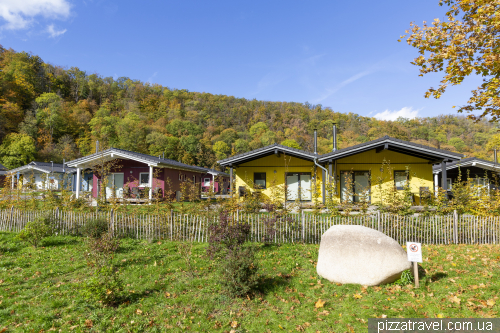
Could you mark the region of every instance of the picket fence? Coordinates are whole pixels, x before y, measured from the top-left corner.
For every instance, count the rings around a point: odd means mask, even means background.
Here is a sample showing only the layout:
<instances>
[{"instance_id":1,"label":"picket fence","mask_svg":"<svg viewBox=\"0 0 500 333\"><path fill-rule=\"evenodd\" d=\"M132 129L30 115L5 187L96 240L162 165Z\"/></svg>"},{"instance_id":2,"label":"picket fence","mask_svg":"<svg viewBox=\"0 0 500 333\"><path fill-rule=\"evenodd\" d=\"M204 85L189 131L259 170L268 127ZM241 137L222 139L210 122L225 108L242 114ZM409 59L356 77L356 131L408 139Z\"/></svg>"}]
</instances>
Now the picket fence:
<instances>
[{"instance_id":1,"label":"picket fence","mask_svg":"<svg viewBox=\"0 0 500 333\"><path fill-rule=\"evenodd\" d=\"M274 220L267 214L248 214L237 212L232 217L233 223L248 223L251 228L249 241L262 242L267 235L267 241L278 243L320 243L321 235L332 225L360 225L380 231L404 245L407 241L420 242L426 244L497 244L500 234L500 216L484 217L454 214L445 216L401 216L377 212L373 215L365 216L333 217L306 213L283 215ZM91 213L53 210L49 211L28 211L13 209L0 210L0 231L21 231L27 223L38 217L52 215L58 234L78 234L79 227L89 220L96 218L104 218L109 221L111 230L116 236L143 239L165 239L186 241L207 242L209 233L209 224L218 222L218 216L174 214L156 215L133 215L115 212L97 212Z\"/></svg>"}]
</instances>

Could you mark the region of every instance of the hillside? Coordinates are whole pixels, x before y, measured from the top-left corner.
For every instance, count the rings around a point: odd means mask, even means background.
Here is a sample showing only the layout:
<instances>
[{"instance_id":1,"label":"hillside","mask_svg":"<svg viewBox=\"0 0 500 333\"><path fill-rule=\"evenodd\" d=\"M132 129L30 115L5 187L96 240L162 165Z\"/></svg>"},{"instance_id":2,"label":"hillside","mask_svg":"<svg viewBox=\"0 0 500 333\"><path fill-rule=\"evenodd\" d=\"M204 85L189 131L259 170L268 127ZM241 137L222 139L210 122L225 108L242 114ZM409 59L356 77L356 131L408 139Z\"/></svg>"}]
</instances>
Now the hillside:
<instances>
[{"instance_id":1,"label":"hillside","mask_svg":"<svg viewBox=\"0 0 500 333\"><path fill-rule=\"evenodd\" d=\"M174 89L122 77L116 79L88 73L75 67L68 69L46 63L39 56L4 48L0 46L0 163L11 169L34 160L60 162L93 153L97 139L102 147L116 147L156 155L164 154L169 158L196 165L211 166L219 159L277 142L312 151L312 133L314 128L318 129L319 152L323 153L332 150L331 129L334 122L338 123L340 148L378 138L385 135L492 160L493 148L500 147L499 125L483 121L476 123L461 116L453 115L391 121L382 121L349 113L341 113L322 106L305 103L262 101Z\"/></svg>"}]
</instances>

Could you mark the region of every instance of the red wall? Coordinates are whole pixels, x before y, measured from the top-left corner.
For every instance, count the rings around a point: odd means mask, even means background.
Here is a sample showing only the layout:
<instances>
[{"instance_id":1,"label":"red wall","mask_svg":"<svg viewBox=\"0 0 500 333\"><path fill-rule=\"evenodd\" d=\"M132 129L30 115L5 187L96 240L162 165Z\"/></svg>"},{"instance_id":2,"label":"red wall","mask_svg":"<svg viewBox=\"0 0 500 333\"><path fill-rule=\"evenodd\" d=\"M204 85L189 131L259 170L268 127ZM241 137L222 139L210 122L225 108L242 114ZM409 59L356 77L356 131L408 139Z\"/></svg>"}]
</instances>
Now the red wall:
<instances>
[{"instance_id":1,"label":"red wall","mask_svg":"<svg viewBox=\"0 0 500 333\"><path fill-rule=\"evenodd\" d=\"M179 174L185 175L186 181L192 181L194 176L196 176L196 183L199 184L204 173L201 173L189 171L164 168L153 168L153 174L158 176L153 178L153 188L160 187L165 196L165 190L169 190L174 193L181 190L181 185L185 180L179 180ZM143 163L129 160L120 160L116 163L122 167L111 170L111 172L117 172L124 173L124 183L128 184L129 188L138 187L139 175L142 172L149 173L149 167ZM97 198L97 188L98 178L94 172L93 185L93 196Z\"/></svg>"}]
</instances>

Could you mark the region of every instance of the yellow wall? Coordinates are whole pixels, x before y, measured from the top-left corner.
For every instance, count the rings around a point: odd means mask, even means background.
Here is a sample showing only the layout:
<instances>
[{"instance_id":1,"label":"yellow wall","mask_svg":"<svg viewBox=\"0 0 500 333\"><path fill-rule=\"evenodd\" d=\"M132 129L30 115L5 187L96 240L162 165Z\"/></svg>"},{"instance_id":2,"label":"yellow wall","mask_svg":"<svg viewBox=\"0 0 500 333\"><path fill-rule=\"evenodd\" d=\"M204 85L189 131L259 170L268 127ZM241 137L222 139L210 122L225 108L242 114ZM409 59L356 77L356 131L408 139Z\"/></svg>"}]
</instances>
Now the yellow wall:
<instances>
[{"instance_id":1,"label":"yellow wall","mask_svg":"<svg viewBox=\"0 0 500 333\"><path fill-rule=\"evenodd\" d=\"M236 176L235 193L238 193L239 186L245 186L252 190L253 186L254 174L256 172L266 172L266 189L261 191L265 196L270 197L272 196L273 189L280 194L282 200L284 197L284 192L283 188L285 184L285 173L290 172L310 172L312 177L314 178L314 162L301 159L281 154L280 157L274 155L268 156L239 165L236 169ZM317 168L318 184L321 184L322 178L321 168ZM319 200L322 200L320 188L319 196ZM310 187L313 188L314 181Z\"/></svg>"},{"instance_id":2,"label":"yellow wall","mask_svg":"<svg viewBox=\"0 0 500 333\"><path fill-rule=\"evenodd\" d=\"M387 150L377 153L372 150L337 160L337 188L340 188L340 172L345 171L371 171L371 202L376 203L380 201L380 189L379 182L382 182L382 192L395 185L391 176L394 170L403 171L409 166L412 179L410 185L411 190L415 195L416 203L420 202L418 198L420 187L429 187L429 191L433 191L433 181L432 166L427 160ZM266 189L261 192L268 197L272 196L274 184L274 193L284 193L285 175L286 172L310 172L314 178L314 163L312 162L281 154L279 158L275 155L268 156L239 165L235 169L235 193L238 193L239 185L252 189L255 172L266 172ZM318 166L317 171L318 186L322 181L322 172ZM383 172L380 171L384 159L388 164ZM320 185L317 199L322 200ZM328 169L328 165L324 166Z\"/></svg>"},{"instance_id":3,"label":"yellow wall","mask_svg":"<svg viewBox=\"0 0 500 333\"><path fill-rule=\"evenodd\" d=\"M379 153L374 150L369 151L337 160L337 175L338 189L340 186L340 175L342 171L371 171L371 202L374 203L380 202L380 194L394 185L393 174L394 171L405 171L408 166L411 178L410 187L412 193L415 194L415 200L418 205L419 197L420 187L428 187L431 192L433 191L433 183L432 164L427 160L391 151L385 150ZM389 164L385 166L383 173L381 170L384 159Z\"/></svg>"}]
</instances>

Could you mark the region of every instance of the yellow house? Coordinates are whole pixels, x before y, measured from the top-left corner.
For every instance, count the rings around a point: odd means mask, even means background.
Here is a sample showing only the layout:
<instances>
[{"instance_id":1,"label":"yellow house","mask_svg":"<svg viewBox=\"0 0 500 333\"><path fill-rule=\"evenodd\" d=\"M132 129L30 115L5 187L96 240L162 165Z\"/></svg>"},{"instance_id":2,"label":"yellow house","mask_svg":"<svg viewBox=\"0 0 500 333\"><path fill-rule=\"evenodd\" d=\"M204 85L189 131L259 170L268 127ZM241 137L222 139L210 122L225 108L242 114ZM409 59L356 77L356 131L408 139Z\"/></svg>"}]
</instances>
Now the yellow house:
<instances>
[{"instance_id":1,"label":"yellow house","mask_svg":"<svg viewBox=\"0 0 500 333\"><path fill-rule=\"evenodd\" d=\"M335 186L336 192L334 198L352 201L366 200L372 203L380 202L383 193L388 189L395 188L401 191L408 181L415 203L419 203L421 193L433 192L433 164L457 161L463 156L460 154L400 140L386 136L378 139L321 155L276 144L231 157L217 162L222 166L230 168L231 184L236 188L230 193L241 193L246 190L259 191L268 197L277 195L290 201L299 200L305 202L317 200L324 203L328 193L326 183L331 181Z\"/></svg>"}]
</instances>

